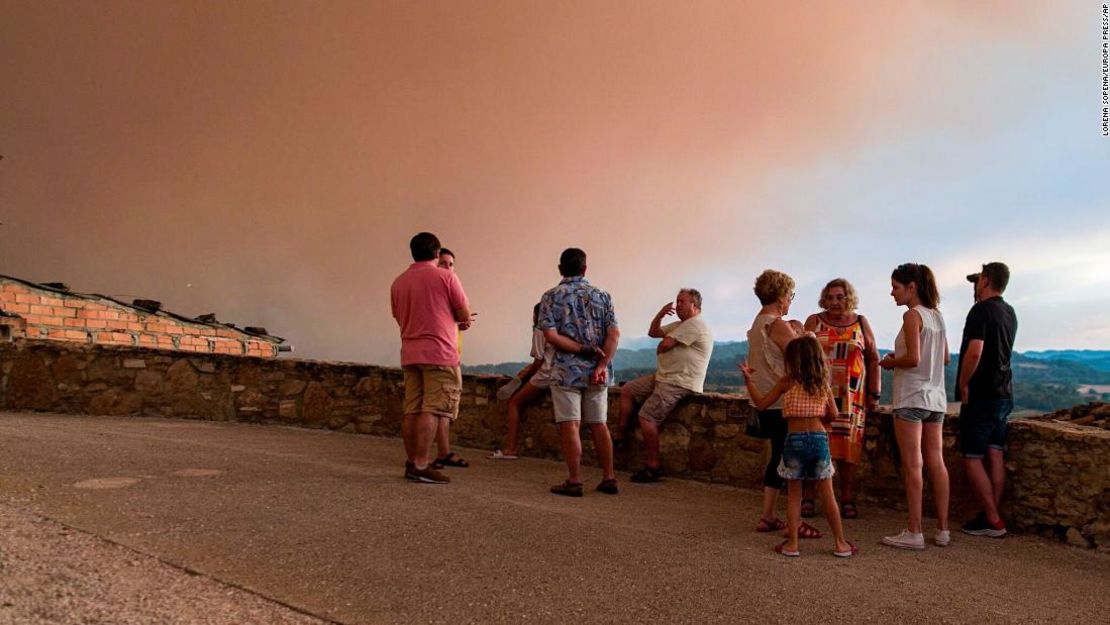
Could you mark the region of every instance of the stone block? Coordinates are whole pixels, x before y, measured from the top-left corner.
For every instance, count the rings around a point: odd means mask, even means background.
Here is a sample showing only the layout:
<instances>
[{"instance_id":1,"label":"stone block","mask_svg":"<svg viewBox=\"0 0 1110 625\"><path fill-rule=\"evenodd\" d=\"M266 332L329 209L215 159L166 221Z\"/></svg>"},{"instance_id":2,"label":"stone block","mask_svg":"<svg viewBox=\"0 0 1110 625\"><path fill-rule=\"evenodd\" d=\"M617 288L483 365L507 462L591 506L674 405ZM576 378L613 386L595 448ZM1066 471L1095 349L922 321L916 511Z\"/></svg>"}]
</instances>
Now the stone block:
<instances>
[{"instance_id":1,"label":"stone block","mask_svg":"<svg viewBox=\"0 0 1110 625\"><path fill-rule=\"evenodd\" d=\"M144 369L136 374L134 384L134 388L136 392L147 395L158 394L162 393L164 389L164 380L162 374L152 370L146 370Z\"/></svg>"},{"instance_id":2,"label":"stone block","mask_svg":"<svg viewBox=\"0 0 1110 625\"><path fill-rule=\"evenodd\" d=\"M294 421L299 417L298 410L297 400L290 399L288 400L280 400L278 414L281 419L288 421Z\"/></svg>"},{"instance_id":3,"label":"stone block","mask_svg":"<svg viewBox=\"0 0 1110 625\"><path fill-rule=\"evenodd\" d=\"M289 397L299 395L303 392L307 385L306 381L299 379L286 379L281 383L279 391L283 397Z\"/></svg>"},{"instance_id":4,"label":"stone block","mask_svg":"<svg viewBox=\"0 0 1110 625\"><path fill-rule=\"evenodd\" d=\"M147 365L146 366L146 361L140 358L131 358L129 359L124 359L122 364L125 369L145 369Z\"/></svg>"},{"instance_id":5,"label":"stone block","mask_svg":"<svg viewBox=\"0 0 1110 625\"><path fill-rule=\"evenodd\" d=\"M54 402L56 385L43 359L37 355L30 352L24 351L16 357L12 370L8 377L6 388L7 407L11 408L29 410L47 410L51 408Z\"/></svg>"}]
</instances>

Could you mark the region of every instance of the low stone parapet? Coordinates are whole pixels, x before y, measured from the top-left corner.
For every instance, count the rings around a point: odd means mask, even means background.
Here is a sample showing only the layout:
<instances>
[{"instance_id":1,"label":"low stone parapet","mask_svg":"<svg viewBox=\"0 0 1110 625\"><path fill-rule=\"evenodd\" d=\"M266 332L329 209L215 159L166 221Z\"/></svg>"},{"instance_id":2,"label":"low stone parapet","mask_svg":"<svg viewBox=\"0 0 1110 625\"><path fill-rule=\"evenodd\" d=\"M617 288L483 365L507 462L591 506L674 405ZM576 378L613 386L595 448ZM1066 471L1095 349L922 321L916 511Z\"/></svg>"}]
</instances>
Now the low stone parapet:
<instances>
[{"instance_id":1,"label":"low stone parapet","mask_svg":"<svg viewBox=\"0 0 1110 625\"><path fill-rule=\"evenodd\" d=\"M387 436L399 436L403 399L401 370L360 364L184 353L131 347L70 344L46 341L18 341L0 346L0 409L103 415L133 415L284 424ZM1011 483L1007 513L1016 525L1056 533L1072 541L1110 550L1110 431L1082 427L1015 421L1008 463ZM759 488L768 452L766 441L745 436L744 426L752 408L738 396L707 394L685 398L661 430L661 448L665 471L671 476L753 488ZM891 413L882 409L867 416L863 459L857 469L859 499L899 508L905 508ZM459 418L451 430L459 444L491 450L503 444L505 434L505 404L496 401L496 388L505 378L466 375ZM526 409L521 431L523 453L527 456L556 459L561 456L559 432L553 421L549 396ZM962 477L962 465L956 451L958 416L948 415L944 437L945 455L952 478L953 520L976 507ZM618 468L635 470L641 462L638 448L617 454ZM620 391L610 392L610 426L615 428ZM589 434L583 431L584 462L594 463ZM931 508L926 489L926 511Z\"/></svg>"}]
</instances>

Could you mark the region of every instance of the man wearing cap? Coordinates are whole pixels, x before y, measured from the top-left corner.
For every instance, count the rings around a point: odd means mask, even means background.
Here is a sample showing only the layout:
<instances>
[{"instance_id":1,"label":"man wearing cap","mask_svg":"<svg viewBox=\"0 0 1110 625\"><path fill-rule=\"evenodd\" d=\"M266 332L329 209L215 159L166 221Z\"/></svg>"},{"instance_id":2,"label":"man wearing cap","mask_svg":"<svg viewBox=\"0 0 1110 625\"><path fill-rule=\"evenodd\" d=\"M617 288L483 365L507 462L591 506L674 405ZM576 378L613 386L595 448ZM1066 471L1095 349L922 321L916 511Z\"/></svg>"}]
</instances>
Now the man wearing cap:
<instances>
[{"instance_id":1,"label":"man wearing cap","mask_svg":"<svg viewBox=\"0 0 1110 625\"><path fill-rule=\"evenodd\" d=\"M980 515L960 528L967 534L1002 538L1006 533L1006 527L998 512L1005 485L1005 470L1003 459L1008 417L1013 408L1013 393L1011 355L1018 324L1014 310L1001 296L1009 281L1009 268L1000 261L983 264L981 272L968 275L967 279L974 284L975 303L967 315L960 350L957 384L957 396L960 401L960 450L969 482L982 508Z\"/></svg>"}]
</instances>

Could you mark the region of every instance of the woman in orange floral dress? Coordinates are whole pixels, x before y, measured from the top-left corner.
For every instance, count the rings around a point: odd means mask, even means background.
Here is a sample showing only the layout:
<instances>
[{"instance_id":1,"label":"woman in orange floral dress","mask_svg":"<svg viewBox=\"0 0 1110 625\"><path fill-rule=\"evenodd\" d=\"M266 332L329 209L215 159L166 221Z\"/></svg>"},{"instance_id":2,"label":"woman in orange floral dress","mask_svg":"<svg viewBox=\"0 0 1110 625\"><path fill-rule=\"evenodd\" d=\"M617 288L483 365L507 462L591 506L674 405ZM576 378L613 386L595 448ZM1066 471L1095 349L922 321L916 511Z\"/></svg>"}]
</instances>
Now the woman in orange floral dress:
<instances>
[{"instance_id":1,"label":"woman in orange floral dress","mask_svg":"<svg viewBox=\"0 0 1110 625\"><path fill-rule=\"evenodd\" d=\"M858 512L855 503L855 467L861 459L867 411L875 409L880 395L881 379L878 366L878 352L873 333L865 317L855 312L858 302L856 291L846 279L838 278L831 281L822 289L819 302L822 312L811 315L805 322L805 330L813 332L824 349L831 376L831 386L839 414L829 427L830 452L835 463L840 482L841 515L845 518L857 518ZM812 492L803 494L802 515L812 517L815 512Z\"/></svg>"}]
</instances>

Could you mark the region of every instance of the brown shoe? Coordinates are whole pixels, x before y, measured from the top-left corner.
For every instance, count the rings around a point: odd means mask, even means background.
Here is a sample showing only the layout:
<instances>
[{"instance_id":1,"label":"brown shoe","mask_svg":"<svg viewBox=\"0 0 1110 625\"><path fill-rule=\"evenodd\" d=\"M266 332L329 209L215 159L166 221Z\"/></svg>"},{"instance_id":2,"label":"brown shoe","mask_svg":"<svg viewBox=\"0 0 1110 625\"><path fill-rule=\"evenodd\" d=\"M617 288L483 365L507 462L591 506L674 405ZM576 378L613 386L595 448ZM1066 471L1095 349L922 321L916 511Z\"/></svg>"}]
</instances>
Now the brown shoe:
<instances>
[{"instance_id":1,"label":"brown shoe","mask_svg":"<svg viewBox=\"0 0 1110 625\"><path fill-rule=\"evenodd\" d=\"M596 488L597 491L607 494L614 495L619 493L618 481L614 478L603 479Z\"/></svg>"},{"instance_id":2,"label":"brown shoe","mask_svg":"<svg viewBox=\"0 0 1110 625\"><path fill-rule=\"evenodd\" d=\"M573 497L583 497L583 487L581 483L573 483L566 480L564 483L550 487L550 492L557 495Z\"/></svg>"},{"instance_id":3,"label":"brown shoe","mask_svg":"<svg viewBox=\"0 0 1110 625\"><path fill-rule=\"evenodd\" d=\"M422 470L413 468L411 474L415 481L428 484L445 484L450 483L450 478L446 475L430 466Z\"/></svg>"}]
</instances>

